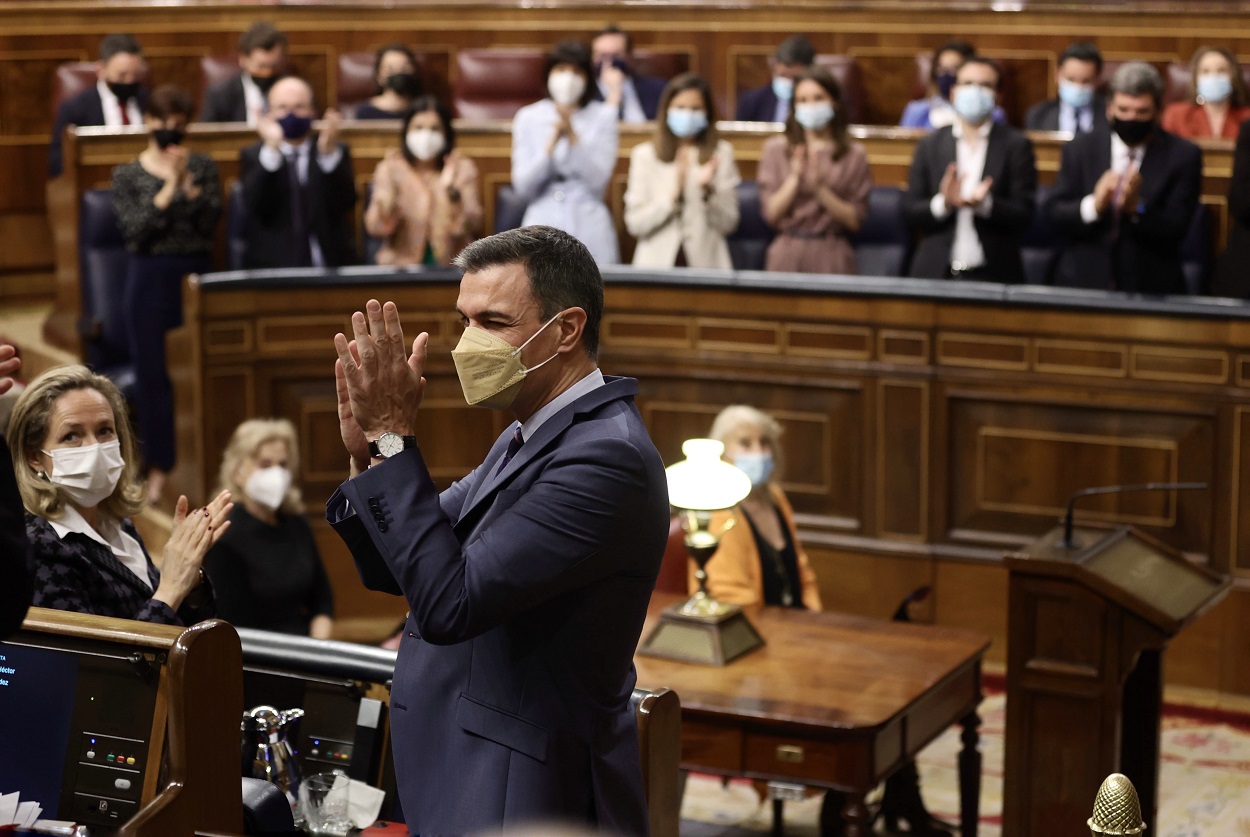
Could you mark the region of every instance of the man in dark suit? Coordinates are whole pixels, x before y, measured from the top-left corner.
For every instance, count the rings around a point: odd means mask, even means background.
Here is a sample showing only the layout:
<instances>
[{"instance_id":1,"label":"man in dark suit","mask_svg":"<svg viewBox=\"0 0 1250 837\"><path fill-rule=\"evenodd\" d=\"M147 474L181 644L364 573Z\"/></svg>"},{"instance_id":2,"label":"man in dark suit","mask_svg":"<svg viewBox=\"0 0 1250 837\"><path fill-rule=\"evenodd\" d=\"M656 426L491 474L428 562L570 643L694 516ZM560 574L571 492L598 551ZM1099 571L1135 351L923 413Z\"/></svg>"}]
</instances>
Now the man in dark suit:
<instances>
[{"instance_id":1,"label":"man in dark suit","mask_svg":"<svg viewBox=\"0 0 1250 837\"><path fill-rule=\"evenodd\" d=\"M784 122L788 117L793 96L794 80L811 68L815 60L815 49L804 35L792 35L779 44L769 63L773 78L769 85L745 92L738 98L735 116L736 121Z\"/></svg>"},{"instance_id":2,"label":"man in dark suit","mask_svg":"<svg viewBox=\"0 0 1250 837\"><path fill-rule=\"evenodd\" d=\"M1212 287L1212 294L1240 298L1250 298L1250 272L1247 268L1250 263L1250 120L1242 123L1235 146L1232 172L1228 192L1228 209L1230 226L1226 248L1220 258Z\"/></svg>"},{"instance_id":3,"label":"man in dark suit","mask_svg":"<svg viewBox=\"0 0 1250 837\"><path fill-rule=\"evenodd\" d=\"M100 43L96 85L62 102L58 107L49 149L49 177L60 176L62 169L62 142L65 129L69 126L142 126L147 94L139 85L147 70L140 44L133 36L126 34L113 34L105 37Z\"/></svg>"},{"instance_id":4,"label":"man in dark suit","mask_svg":"<svg viewBox=\"0 0 1250 837\"><path fill-rule=\"evenodd\" d=\"M595 98L618 105L621 123L641 123L655 119L661 95L667 83L666 79L636 74L632 62L632 40L629 34L615 25L609 25L599 32L591 42L592 64L598 77Z\"/></svg>"},{"instance_id":5,"label":"man in dark suit","mask_svg":"<svg viewBox=\"0 0 1250 837\"><path fill-rule=\"evenodd\" d=\"M669 510L664 468L634 404L637 381L603 376L595 363L602 308L602 278L587 248L570 235L550 227L531 225L472 243L455 261L465 271L456 305L466 329L452 356L467 402L509 411L516 419L496 441L481 466L439 495L413 433L425 385L427 334L420 335L407 350L394 304L373 301L352 319L355 341L336 335L339 418L353 473L328 502L327 517L350 548L366 586L405 596L411 609L400 648L392 694L392 737L400 795L409 831L421 834L464 834L545 821L582 823L609 834L646 834L647 822L631 694L636 679L632 660L665 545Z\"/></svg>"},{"instance_id":6,"label":"man in dark suit","mask_svg":"<svg viewBox=\"0 0 1250 837\"><path fill-rule=\"evenodd\" d=\"M1060 169L1046 208L1055 230L1064 240L1056 268L1055 285L1158 294L1180 294L1186 291L1179 249L1198 205L1202 172L1201 152L1196 145L1163 130L1158 122L1165 85L1157 70L1143 62L1128 62L1119 68L1110 82L1109 128L1077 136L1063 148Z\"/></svg>"},{"instance_id":7,"label":"man in dark suit","mask_svg":"<svg viewBox=\"0 0 1250 837\"><path fill-rule=\"evenodd\" d=\"M326 111L319 135L311 132L314 111L312 88L304 80L290 76L277 82L269 92L269 112L259 118L258 131L262 141L240 151L240 179L248 222L244 264L248 268L343 266L356 262L351 214L357 199L349 147L337 140L342 117L332 109Z\"/></svg>"},{"instance_id":8,"label":"man in dark suit","mask_svg":"<svg viewBox=\"0 0 1250 837\"><path fill-rule=\"evenodd\" d=\"M1030 108L1026 115L1026 129L1034 131L1065 131L1073 134L1086 133L1107 128L1105 97L1097 91L1103 65L1102 55L1093 43L1083 42L1069 45L1060 56L1056 76L1058 98L1037 103Z\"/></svg>"},{"instance_id":9,"label":"man in dark suit","mask_svg":"<svg viewBox=\"0 0 1250 837\"><path fill-rule=\"evenodd\" d=\"M3 434L0 432L0 639L7 637L20 626L30 604L32 592L30 569L29 546L25 532L24 509L16 482L12 458ZM16 373L21 364L12 345L0 345L0 396L8 391L13 383L10 376Z\"/></svg>"},{"instance_id":10,"label":"man in dark suit","mask_svg":"<svg viewBox=\"0 0 1250 837\"><path fill-rule=\"evenodd\" d=\"M1001 77L997 65L987 59L972 56L959 67L951 94L956 121L918 141L910 170L905 212L909 223L921 236L909 270L912 277L969 279L1015 283L1025 280L1019 242L1033 215L1037 176L1032 145L1021 133L992 119Z\"/></svg>"},{"instance_id":11,"label":"man in dark suit","mask_svg":"<svg viewBox=\"0 0 1250 837\"><path fill-rule=\"evenodd\" d=\"M286 69L288 37L270 22L258 21L250 26L240 37L238 49L238 61L241 72L238 76L216 83L206 91L200 122L245 122L252 127L257 126L259 118L266 108L266 95Z\"/></svg>"}]
</instances>

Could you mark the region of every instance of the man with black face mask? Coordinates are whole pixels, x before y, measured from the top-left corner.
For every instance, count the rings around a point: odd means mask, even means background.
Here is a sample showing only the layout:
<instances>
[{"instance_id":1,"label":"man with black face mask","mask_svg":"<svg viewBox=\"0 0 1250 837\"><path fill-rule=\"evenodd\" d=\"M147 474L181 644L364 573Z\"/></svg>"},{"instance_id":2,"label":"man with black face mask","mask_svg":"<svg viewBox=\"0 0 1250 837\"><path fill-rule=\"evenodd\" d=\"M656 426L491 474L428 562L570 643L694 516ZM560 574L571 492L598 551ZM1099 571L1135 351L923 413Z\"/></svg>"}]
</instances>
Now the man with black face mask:
<instances>
[{"instance_id":1,"label":"man with black face mask","mask_svg":"<svg viewBox=\"0 0 1250 837\"><path fill-rule=\"evenodd\" d=\"M266 98L271 88L286 72L288 37L270 22L258 21L250 26L240 37L238 51L239 75L213 85L205 93L201 122L245 122L251 127L256 127L260 117L267 107Z\"/></svg>"},{"instance_id":2,"label":"man with black face mask","mask_svg":"<svg viewBox=\"0 0 1250 837\"><path fill-rule=\"evenodd\" d=\"M143 123L143 108L147 100L147 92L139 85L147 70L140 44L133 36L126 34L113 34L105 37L100 43L96 85L62 102L58 107L49 149L49 177L59 176L62 170L62 139L67 126L137 126Z\"/></svg>"},{"instance_id":3,"label":"man with black face mask","mask_svg":"<svg viewBox=\"0 0 1250 837\"><path fill-rule=\"evenodd\" d=\"M1061 168L1045 209L1064 242L1053 282L1058 285L1154 294L1180 294L1187 293L1179 249L1197 209L1202 175L1201 151L1196 145L1163 130L1159 123L1164 83L1156 68L1143 62L1129 62L1118 68L1111 81L1107 115L1109 125L1078 136L1063 148Z\"/></svg>"},{"instance_id":4,"label":"man with black face mask","mask_svg":"<svg viewBox=\"0 0 1250 837\"><path fill-rule=\"evenodd\" d=\"M244 266L248 268L301 267L336 267L356 262L351 214L357 200L351 156L347 145L338 141L341 116L335 109L326 110L319 132L313 133L314 104L312 88L305 80L292 76L275 83L268 96L269 112L261 117L257 129L261 141L240 151L240 175L247 221Z\"/></svg>"}]
</instances>

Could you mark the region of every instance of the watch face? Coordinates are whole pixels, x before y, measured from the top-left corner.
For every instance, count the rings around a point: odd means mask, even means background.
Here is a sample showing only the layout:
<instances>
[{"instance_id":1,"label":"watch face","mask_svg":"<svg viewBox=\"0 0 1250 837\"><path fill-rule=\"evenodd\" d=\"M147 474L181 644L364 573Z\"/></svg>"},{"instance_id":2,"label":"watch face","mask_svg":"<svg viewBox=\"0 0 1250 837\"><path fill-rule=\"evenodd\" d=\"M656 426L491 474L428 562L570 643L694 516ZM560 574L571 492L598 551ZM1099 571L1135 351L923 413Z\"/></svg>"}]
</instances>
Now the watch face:
<instances>
[{"instance_id":1,"label":"watch face","mask_svg":"<svg viewBox=\"0 0 1250 837\"><path fill-rule=\"evenodd\" d=\"M382 456L388 458L396 455L403 451L404 447L403 439L399 435L392 433L384 433L377 441L378 450Z\"/></svg>"}]
</instances>

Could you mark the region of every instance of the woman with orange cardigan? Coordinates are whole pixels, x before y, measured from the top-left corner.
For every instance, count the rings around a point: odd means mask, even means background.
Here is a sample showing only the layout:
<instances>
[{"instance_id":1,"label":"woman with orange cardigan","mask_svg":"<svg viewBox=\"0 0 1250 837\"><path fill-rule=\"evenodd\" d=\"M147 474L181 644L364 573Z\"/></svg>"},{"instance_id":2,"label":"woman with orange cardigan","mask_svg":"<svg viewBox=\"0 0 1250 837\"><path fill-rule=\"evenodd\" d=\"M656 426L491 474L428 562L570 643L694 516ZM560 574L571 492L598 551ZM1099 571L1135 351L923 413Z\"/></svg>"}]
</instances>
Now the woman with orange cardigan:
<instances>
[{"instance_id":1,"label":"woman with orange cardigan","mask_svg":"<svg viewBox=\"0 0 1250 837\"><path fill-rule=\"evenodd\" d=\"M777 472L781 426L776 419L751 406L737 405L726 407L715 419L709 436L725 444L723 458L748 474L752 481L752 492L733 510L714 514L711 529L718 532L732 515L737 523L724 533L719 548L707 566L709 593L720 602L743 605L764 604L821 610L821 600L814 573L798 540L790 504L774 479ZM691 593L698 589L691 561L689 580Z\"/></svg>"}]
</instances>

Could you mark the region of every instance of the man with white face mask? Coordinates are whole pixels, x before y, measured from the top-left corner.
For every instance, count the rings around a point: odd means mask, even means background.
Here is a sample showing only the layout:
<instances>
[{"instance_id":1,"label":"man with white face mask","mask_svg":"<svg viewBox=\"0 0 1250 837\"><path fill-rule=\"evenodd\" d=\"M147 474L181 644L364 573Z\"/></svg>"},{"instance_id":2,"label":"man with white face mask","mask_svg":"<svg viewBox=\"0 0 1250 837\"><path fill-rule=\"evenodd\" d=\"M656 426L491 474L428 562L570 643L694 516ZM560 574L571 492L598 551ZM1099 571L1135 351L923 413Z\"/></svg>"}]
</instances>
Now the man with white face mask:
<instances>
[{"instance_id":1,"label":"man with white face mask","mask_svg":"<svg viewBox=\"0 0 1250 837\"><path fill-rule=\"evenodd\" d=\"M528 203L522 225L548 225L572 234L588 248L598 265L619 263L619 248L613 219L603 196L616 164L618 140L617 104L593 100L593 77L588 48L578 41L565 41L556 45L548 56L546 64L548 98L523 107L514 117L511 170L512 186Z\"/></svg>"},{"instance_id":2,"label":"man with white face mask","mask_svg":"<svg viewBox=\"0 0 1250 837\"><path fill-rule=\"evenodd\" d=\"M1057 98L1037 103L1030 108L1026 116L1026 128L1031 131L1062 131L1076 134L1105 129L1107 125L1105 96L1097 90L1103 67L1103 59L1097 47L1091 42L1069 44L1059 56L1056 75Z\"/></svg>"},{"instance_id":3,"label":"man with white face mask","mask_svg":"<svg viewBox=\"0 0 1250 837\"><path fill-rule=\"evenodd\" d=\"M339 418L353 473L327 503L327 518L350 548L366 587L405 596L411 609L403 635L392 693L392 737L400 795L409 831L424 834L462 834L543 821L580 822L607 833L647 834L636 731L629 700L635 680L632 660L667 537L668 499L662 464L634 404L637 381L603 376L596 363L603 294L601 276L587 249L567 234L549 227L526 227L470 244L455 261L465 271L457 304L466 331L452 356L467 402L507 411L515 418L476 469L439 495L420 448L439 441L413 436L424 391L428 334L418 335L408 356L396 306L372 301L352 318L354 340L336 335Z\"/></svg>"},{"instance_id":4,"label":"man with white face mask","mask_svg":"<svg viewBox=\"0 0 1250 837\"><path fill-rule=\"evenodd\" d=\"M972 280L1014 283L1025 281L1019 239L1033 217L1037 175L1032 145L1020 132L992 120L1000 77L997 65L987 59L972 57L959 66L951 96L956 121L918 141L910 170L905 212L909 224L922 234L910 267L910 276L923 278Z\"/></svg>"},{"instance_id":5,"label":"man with white face mask","mask_svg":"<svg viewBox=\"0 0 1250 837\"><path fill-rule=\"evenodd\" d=\"M815 48L805 36L795 34L780 43L768 62L773 77L768 85L743 92L738 98L735 113L735 121L785 122L789 115L793 99L795 80L812 67L815 59Z\"/></svg>"}]
</instances>

